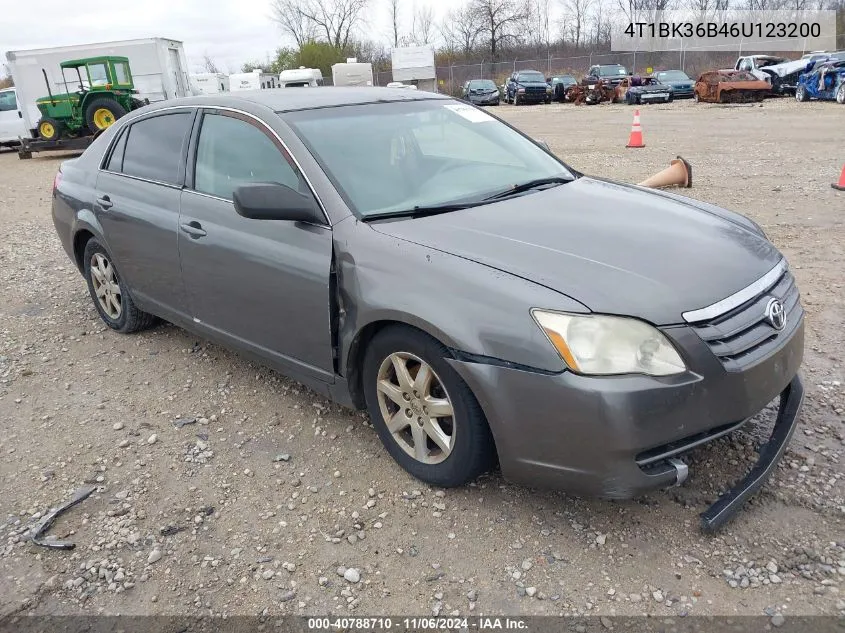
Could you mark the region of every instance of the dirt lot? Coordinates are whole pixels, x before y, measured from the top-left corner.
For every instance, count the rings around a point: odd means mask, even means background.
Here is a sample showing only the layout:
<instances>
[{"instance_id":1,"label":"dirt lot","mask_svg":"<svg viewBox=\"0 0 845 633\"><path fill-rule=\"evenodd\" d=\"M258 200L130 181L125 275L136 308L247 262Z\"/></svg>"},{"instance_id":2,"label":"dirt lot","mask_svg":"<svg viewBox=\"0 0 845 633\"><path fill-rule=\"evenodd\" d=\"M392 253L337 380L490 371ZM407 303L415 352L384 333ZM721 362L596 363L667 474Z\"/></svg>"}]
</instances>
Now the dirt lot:
<instances>
[{"instance_id":1,"label":"dirt lot","mask_svg":"<svg viewBox=\"0 0 845 633\"><path fill-rule=\"evenodd\" d=\"M845 108L829 103L798 104L790 99L753 106L720 107L686 102L641 108L646 149L625 149L633 111L625 105L502 107L493 111L549 145L575 167L588 173L636 182L665 166L678 153L694 164L694 197L741 211L758 221L791 261L807 309L806 401L801 424L782 463L766 487L720 535L704 537L697 528L698 513L754 461L760 437L773 415L767 410L744 432L701 449L690 455L691 479L682 487L629 502L587 500L511 486L495 473L463 489L436 491L410 478L387 457L365 416L335 406L283 377L167 324L135 337L113 334L98 320L82 279L60 248L49 216L50 186L61 156L19 161L13 153L0 154L0 372L0 617L8 613L337 614L701 614L845 614L845 463L844 333L845 195L830 188L845 162ZM58 521L52 532L78 543L75 552L45 550L26 541L33 520L85 482L98 483L97 492Z\"/></svg>"}]
</instances>

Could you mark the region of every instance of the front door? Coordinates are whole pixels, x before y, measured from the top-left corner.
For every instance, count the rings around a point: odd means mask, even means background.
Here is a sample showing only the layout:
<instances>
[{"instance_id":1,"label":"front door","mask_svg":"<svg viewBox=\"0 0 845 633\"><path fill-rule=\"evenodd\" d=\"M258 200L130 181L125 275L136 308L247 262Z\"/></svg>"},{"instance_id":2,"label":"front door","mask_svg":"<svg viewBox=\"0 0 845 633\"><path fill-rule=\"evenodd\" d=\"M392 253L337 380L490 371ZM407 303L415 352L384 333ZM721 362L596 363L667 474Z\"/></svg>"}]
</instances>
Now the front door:
<instances>
[{"instance_id":1,"label":"front door","mask_svg":"<svg viewBox=\"0 0 845 633\"><path fill-rule=\"evenodd\" d=\"M21 137L28 136L21 112L18 107L16 96L16 91L13 89L0 90L0 143L5 143L15 141Z\"/></svg>"},{"instance_id":2,"label":"front door","mask_svg":"<svg viewBox=\"0 0 845 633\"><path fill-rule=\"evenodd\" d=\"M237 214L232 203L233 190L248 182L276 182L312 195L279 141L261 121L237 113L211 110L204 113L195 145L195 167L182 195L180 220L179 245L183 279L195 323L212 333L294 371L328 382L333 378L333 364L330 322L329 285L332 251L331 227L283 221L247 219Z\"/></svg>"}]
</instances>

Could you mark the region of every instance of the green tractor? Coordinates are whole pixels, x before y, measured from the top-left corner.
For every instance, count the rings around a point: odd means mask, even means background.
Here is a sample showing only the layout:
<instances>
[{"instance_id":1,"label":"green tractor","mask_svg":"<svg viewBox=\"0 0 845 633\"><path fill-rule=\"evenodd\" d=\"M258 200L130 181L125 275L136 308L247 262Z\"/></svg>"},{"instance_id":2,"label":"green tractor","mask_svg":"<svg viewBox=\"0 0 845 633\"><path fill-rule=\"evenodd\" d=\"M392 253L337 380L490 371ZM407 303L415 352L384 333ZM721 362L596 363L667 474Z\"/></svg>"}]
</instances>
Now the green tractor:
<instances>
[{"instance_id":1,"label":"green tractor","mask_svg":"<svg viewBox=\"0 0 845 633\"><path fill-rule=\"evenodd\" d=\"M83 136L88 133L95 134L107 128L127 112L146 105L147 100L143 101L134 96L139 93L134 88L128 58L115 56L101 56L62 62L60 66L66 92L62 94L53 94L46 72L42 69L49 96L38 99L36 104L41 114L37 127L38 134L42 139L50 141L66 136ZM76 77L71 76L71 85L78 82L78 90L72 93L68 87L68 80L65 70L75 70Z\"/></svg>"}]
</instances>

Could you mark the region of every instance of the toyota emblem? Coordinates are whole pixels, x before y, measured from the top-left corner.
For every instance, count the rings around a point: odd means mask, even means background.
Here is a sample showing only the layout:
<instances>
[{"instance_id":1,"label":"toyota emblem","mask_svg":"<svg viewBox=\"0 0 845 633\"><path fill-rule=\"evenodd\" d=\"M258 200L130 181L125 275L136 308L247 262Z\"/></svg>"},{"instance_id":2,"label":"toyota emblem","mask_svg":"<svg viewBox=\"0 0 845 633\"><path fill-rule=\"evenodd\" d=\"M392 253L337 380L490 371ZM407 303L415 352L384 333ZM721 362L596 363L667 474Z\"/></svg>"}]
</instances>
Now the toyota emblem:
<instances>
[{"instance_id":1,"label":"toyota emblem","mask_svg":"<svg viewBox=\"0 0 845 633\"><path fill-rule=\"evenodd\" d=\"M781 330L785 327L786 318L784 306L780 300L776 298L771 298L766 305L765 313L765 317L772 327L777 330Z\"/></svg>"}]
</instances>

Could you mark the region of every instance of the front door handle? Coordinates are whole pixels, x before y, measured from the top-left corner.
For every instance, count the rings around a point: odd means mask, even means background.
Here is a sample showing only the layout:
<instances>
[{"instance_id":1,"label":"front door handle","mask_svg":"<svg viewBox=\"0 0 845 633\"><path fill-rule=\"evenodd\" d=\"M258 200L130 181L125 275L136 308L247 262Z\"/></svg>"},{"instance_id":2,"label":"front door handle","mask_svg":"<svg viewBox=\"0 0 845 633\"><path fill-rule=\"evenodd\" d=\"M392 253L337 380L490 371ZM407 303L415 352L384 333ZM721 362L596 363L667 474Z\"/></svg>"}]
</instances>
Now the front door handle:
<instances>
[{"instance_id":1,"label":"front door handle","mask_svg":"<svg viewBox=\"0 0 845 633\"><path fill-rule=\"evenodd\" d=\"M112 207L114 203L110 199L108 195L105 195L97 199L97 202L100 207L106 210Z\"/></svg>"},{"instance_id":2,"label":"front door handle","mask_svg":"<svg viewBox=\"0 0 845 633\"><path fill-rule=\"evenodd\" d=\"M191 238L196 239L207 235L207 233L202 227L200 223L195 221L190 222L181 224L180 228L184 233L188 234Z\"/></svg>"}]
</instances>

